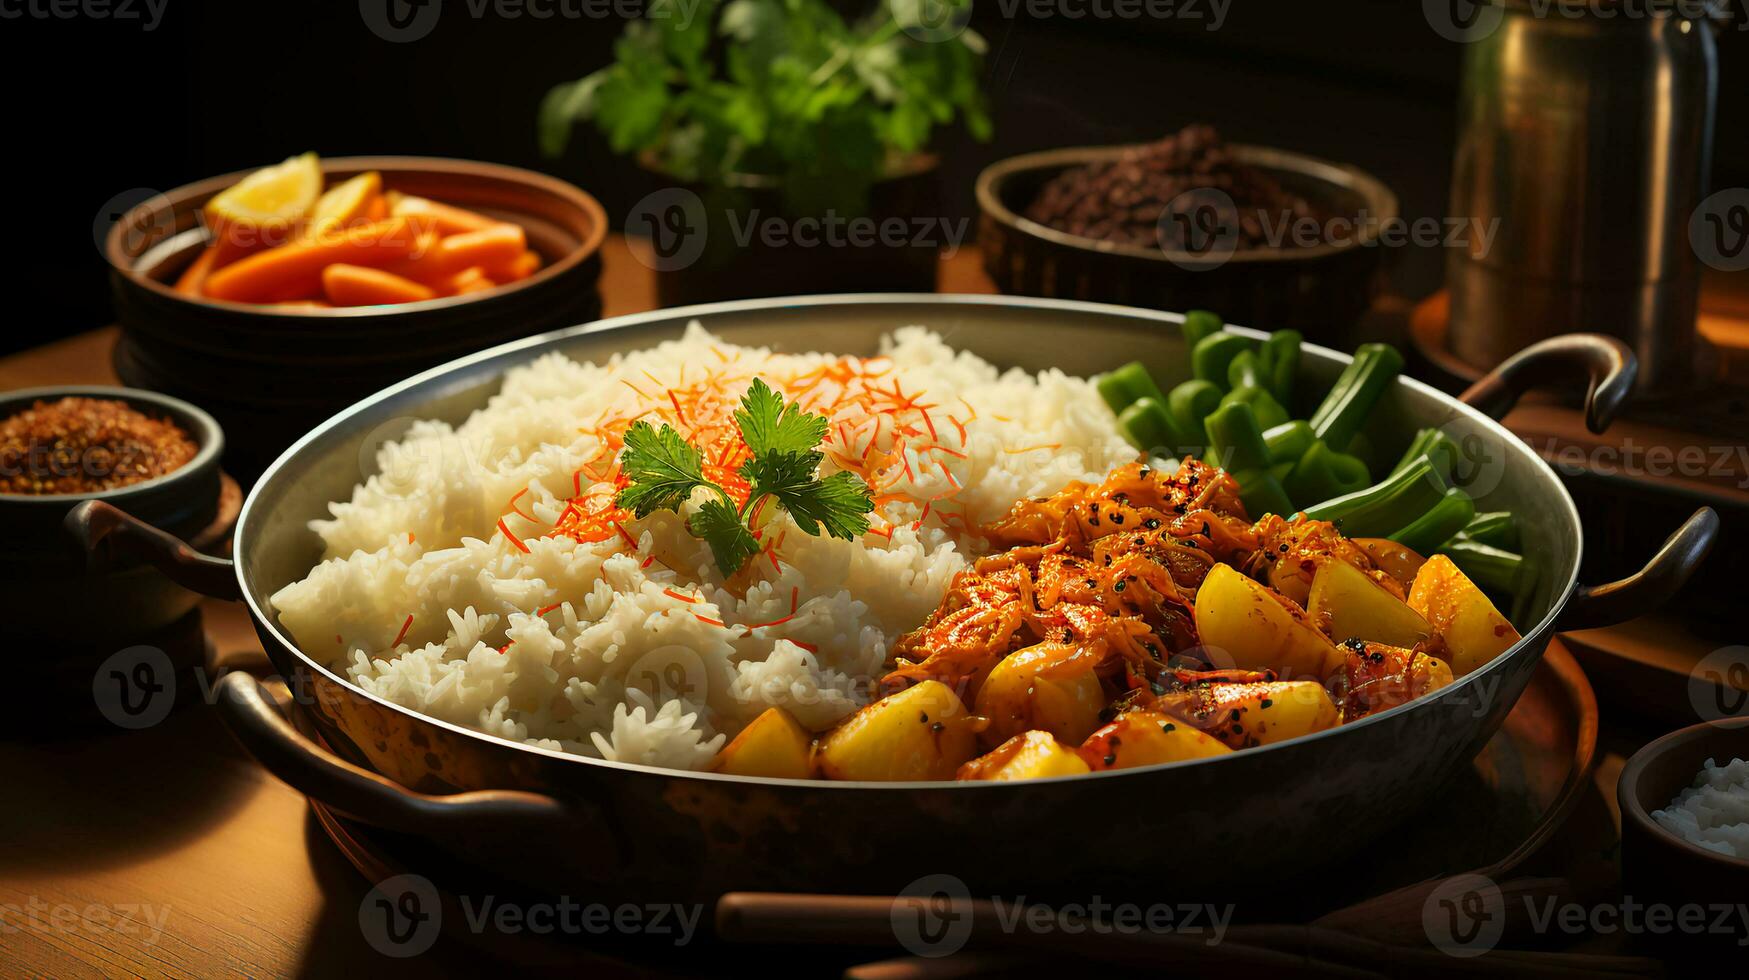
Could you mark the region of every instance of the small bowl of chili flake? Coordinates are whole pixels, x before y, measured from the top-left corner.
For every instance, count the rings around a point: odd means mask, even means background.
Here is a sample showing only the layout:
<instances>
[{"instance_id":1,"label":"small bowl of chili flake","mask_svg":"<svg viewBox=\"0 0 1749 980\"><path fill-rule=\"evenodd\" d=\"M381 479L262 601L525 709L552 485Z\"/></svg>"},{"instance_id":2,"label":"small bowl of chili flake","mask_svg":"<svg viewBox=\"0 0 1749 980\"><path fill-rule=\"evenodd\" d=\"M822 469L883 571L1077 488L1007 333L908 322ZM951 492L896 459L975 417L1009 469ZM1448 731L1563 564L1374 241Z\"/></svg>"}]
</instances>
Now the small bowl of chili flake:
<instances>
[{"instance_id":1,"label":"small bowl of chili flake","mask_svg":"<svg viewBox=\"0 0 1749 980\"><path fill-rule=\"evenodd\" d=\"M218 467L224 441L219 425L206 412L186 402L156 393L119 387L71 386L20 390L0 394L0 613L30 636L52 638L57 649L121 643L178 620L199 600L146 566L119 560L94 569L63 523L69 510L87 499L101 499L175 536L209 545L221 544L235 518L239 492Z\"/></svg>"}]
</instances>

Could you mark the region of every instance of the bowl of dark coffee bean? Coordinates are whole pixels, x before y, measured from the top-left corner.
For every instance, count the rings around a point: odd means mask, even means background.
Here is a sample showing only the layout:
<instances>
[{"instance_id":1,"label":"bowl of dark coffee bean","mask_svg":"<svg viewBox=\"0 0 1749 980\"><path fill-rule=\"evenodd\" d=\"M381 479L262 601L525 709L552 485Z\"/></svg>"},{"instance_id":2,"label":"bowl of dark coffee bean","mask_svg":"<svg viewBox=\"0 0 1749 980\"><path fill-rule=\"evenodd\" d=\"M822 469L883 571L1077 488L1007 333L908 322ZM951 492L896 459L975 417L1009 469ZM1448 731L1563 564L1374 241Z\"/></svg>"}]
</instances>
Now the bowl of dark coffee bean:
<instances>
[{"instance_id":1,"label":"bowl of dark coffee bean","mask_svg":"<svg viewBox=\"0 0 1749 980\"><path fill-rule=\"evenodd\" d=\"M1165 309L1217 308L1234 323L1298 328L1311 336L1327 335L1351 324L1367 309L1377 292L1383 230L1398 221L1396 196L1377 179L1354 168L1274 148L1226 143L1210 125L1192 125L1159 141L1139 145L1058 149L1008 158L983 170L976 187L981 212L980 241L987 271L1002 292L1101 301Z\"/></svg>"}]
</instances>

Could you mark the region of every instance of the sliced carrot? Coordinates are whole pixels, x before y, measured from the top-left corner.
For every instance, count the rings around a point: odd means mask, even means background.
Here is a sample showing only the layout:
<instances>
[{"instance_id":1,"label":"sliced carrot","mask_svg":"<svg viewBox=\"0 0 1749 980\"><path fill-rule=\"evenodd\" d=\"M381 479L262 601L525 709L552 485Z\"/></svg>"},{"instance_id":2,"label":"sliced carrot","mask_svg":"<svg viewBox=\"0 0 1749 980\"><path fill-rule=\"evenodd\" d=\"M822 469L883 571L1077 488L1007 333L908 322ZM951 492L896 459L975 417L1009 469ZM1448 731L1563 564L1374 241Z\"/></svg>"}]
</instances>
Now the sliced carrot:
<instances>
[{"instance_id":1,"label":"sliced carrot","mask_svg":"<svg viewBox=\"0 0 1749 980\"><path fill-rule=\"evenodd\" d=\"M322 269L335 263L379 267L410 256L418 246L418 236L406 218L396 216L385 221L300 240L243 258L211 274L206 285L207 295L215 299L242 302L270 302L314 297L322 292Z\"/></svg>"},{"instance_id":2,"label":"sliced carrot","mask_svg":"<svg viewBox=\"0 0 1749 980\"><path fill-rule=\"evenodd\" d=\"M321 275L324 293L332 304L339 306L377 305L415 302L432 298L437 294L431 289L421 284L379 269L336 262L324 268Z\"/></svg>"},{"instance_id":3,"label":"sliced carrot","mask_svg":"<svg viewBox=\"0 0 1749 980\"><path fill-rule=\"evenodd\" d=\"M472 211L420 197L395 193L390 202L391 213L398 216L423 217L433 221L439 233L444 236L479 231L504 223Z\"/></svg>"},{"instance_id":4,"label":"sliced carrot","mask_svg":"<svg viewBox=\"0 0 1749 980\"><path fill-rule=\"evenodd\" d=\"M215 255L210 271L222 269L242 259L292 242L302 235L305 224L300 220L276 220L253 224L244 224L203 212L203 220L207 223L208 237Z\"/></svg>"},{"instance_id":5,"label":"sliced carrot","mask_svg":"<svg viewBox=\"0 0 1749 980\"><path fill-rule=\"evenodd\" d=\"M206 280L211 271L217 252L216 247L210 246L205 249L185 268L176 281L173 288L176 292L186 295L197 296L201 294Z\"/></svg>"},{"instance_id":6,"label":"sliced carrot","mask_svg":"<svg viewBox=\"0 0 1749 980\"><path fill-rule=\"evenodd\" d=\"M526 237L523 227L509 224L497 224L481 230L450 235L442 239L436 247L437 263L447 271L458 272L472 266L496 267L516 260L526 249Z\"/></svg>"},{"instance_id":7,"label":"sliced carrot","mask_svg":"<svg viewBox=\"0 0 1749 980\"><path fill-rule=\"evenodd\" d=\"M495 266L486 267L486 273L500 283L517 281L531 275L541 267L540 255L532 250L525 250L514 259Z\"/></svg>"},{"instance_id":8,"label":"sliced carrot","mask_svg":"<svg viewBox=\"0 0 1749 980\"><path fill-rule=\"evenodd\" d=\"M379 267L396 275L442 290L441 285L451 274L439 265L437 246L441 239L438 233L430 230L419 234L415 249L406 257Z\"/></svg>"},{"instance_id":9,"label":"sliced carrot","mask_svg":"<svg viewBox=\"0 0 1749 980\"><path fill-rule=\"evenodd\" d=\"M436 288L447 295L457 295L481 291L493 288L498 284L495 280L488 276L482 267L474 266L440 280Z\"/></svg>"}]
</instances>

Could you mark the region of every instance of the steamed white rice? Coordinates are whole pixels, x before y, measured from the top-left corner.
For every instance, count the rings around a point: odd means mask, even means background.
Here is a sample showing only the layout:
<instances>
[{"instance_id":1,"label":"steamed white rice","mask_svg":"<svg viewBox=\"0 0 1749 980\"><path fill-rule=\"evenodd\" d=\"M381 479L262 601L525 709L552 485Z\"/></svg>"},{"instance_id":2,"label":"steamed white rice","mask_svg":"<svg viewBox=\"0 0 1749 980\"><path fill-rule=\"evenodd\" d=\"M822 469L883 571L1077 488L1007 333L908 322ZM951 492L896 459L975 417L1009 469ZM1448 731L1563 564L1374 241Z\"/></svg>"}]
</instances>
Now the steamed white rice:
<instances>
[{"instance_id":1,"label":"steamed white rice","mask_svg":"<svg viewBox=\"0 0 1749 980\"><path fill-rule=\"evenodd\" d=\"M1749 760L1735 759L1725 765L1718 765L1709 757L1692 788L1684 789L1666 808L1653 811L1651 816L1668 831L1703 848L1735 857L1749 859Z\"/></svg>"},{"instance_id":2,"label":"steamed white rice","mask_svg":"<svg viewBox=\"0 0 1749 980\"><path fill-rule=\"evenodd\" d=\"M372 693L432 716L508 738L589 756L675 768L702 768L738 729L773 705L819 731L866 702L894 640L920 623L982 543L964 530L1001 515L1016 499L1052 493L1071 480L1096 481L1135 455L1089 382L1057 372L1002 371L920 327L904 327L883 341L882 352L906 395L936 404L935 449L910 449L900 487L930 510L906 500L883 503L872 532L856 542L809 536L780 514L765 531L783 541L774 568L763 559L726 584L707 548L668 511L625 523L626 535L588 544L547 534L571 497L579 469L600 459L604 446L585 424L603 417L672 416L658 387L730 365L741 389L755 375L776 386L839 358L824 354L785 355L723 343L694 323L682 339L595 365L550 355L507 373L499 395L459 426L425 420L360 464L368 479L313 526L326 547L322 563L271 597L281 622L303 648ZM876 422L851 405L832 418L833 425L869 423L881 450L892 448ZM497 528L501 517L527 553Z\"/></svg>"}]
</instances>

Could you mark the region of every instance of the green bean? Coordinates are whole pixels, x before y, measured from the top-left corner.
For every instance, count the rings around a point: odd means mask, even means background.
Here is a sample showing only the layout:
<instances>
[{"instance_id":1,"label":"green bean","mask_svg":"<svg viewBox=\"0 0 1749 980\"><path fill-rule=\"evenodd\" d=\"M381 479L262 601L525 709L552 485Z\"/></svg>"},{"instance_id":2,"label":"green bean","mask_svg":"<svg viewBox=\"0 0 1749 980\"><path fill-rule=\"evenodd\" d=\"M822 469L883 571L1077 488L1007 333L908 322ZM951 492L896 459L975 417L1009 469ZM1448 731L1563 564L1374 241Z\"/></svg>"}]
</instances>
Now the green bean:
<instances>
[{"instance_id":1,"label":"green bean","mask_svg":"<svg viewBox=\"0 0 1749 980\"><path fill-rule=\"evenodd\" d=\"M1222 332L1204 338L1191 350L1192 374L1194 378L1205 380L1220 386L1226 386L1228 382L1228 370L1233 359L1243 352L1251 349L1253 342L1237 334Z\"/></svg>"},{"instance_id":2,"label":"green bean","mask_svg":"<svg viewBox=\"0 0 1749 980\"><path fill-rule=\"evenodd\" d=\"M1272 462L1295 464L1316 441L1308 422L1301 420L1293 420L1267 428L1263 434Z\"/></svg>"},{"instance_id":3,"label":"green bean","mask_svg":"<svg viewBox=\"0 0 1749 980\"><path fill-rule=\"evenodd\" d=\"M1449 488L1439 502L1408 525L1389 535L1392 540L1423 554L1430 553L1452 538L1468 523L1475 513L1474 503L1468 495L1458 488Z\"/></svg>"},{"instance_id":4,"label":"green bean","mask_svg":"<svg viewBox=\"0 0 1749 980\"><path fill-rule=\"evenodd\" d=\"M1138 361L1133 361L1098 377L1095 382L1096 389L1114 413L1121 413L1132 404L1143 398L1153 398L1164 403L1165 398L1144 366Z\"/></svg>"},{"instance_id":5,"label":"green bean","mask_svg":"<svg viewBox=\"0 0 1749 980\"><path fill-rule=\"evenodd\" d=\"M1391 475L1375 485L1304 508L1308 519L1336 522L1348 537L1387 537L1407 527L1443 501L1447 487L1431 460L1423 456L1407 468Z\"/></svg>"},{"instance_id":6,"label":"green bean","mask_svg":"<svg viewBox=\"0 0 1749 980\"><path fill-rule=\"evenodd\" d=\"M1279 404L1291 410L1294 379L1297 373L1303 337L1297 330L1280 330L1274 332L1264 342L1258 354L1259 365L1264 378L1264 384Z\"/></svg>"},{"instance_id":7,"label":"green bean","mask_svg":"<svg viewBox=\"0 0 1749 980\"><path fill-rule=\"evenodd\" d=\"M1151 397L1142 397L1119 413L1118 422L1120 430L1131 444L1137 448L1153 455L1178 455L1180 438L1163 402Z\"/></svg>"},{"instance_id":8,"label":"green bean","mask_svg":"<svg viewBox=\"0 0 1749 980\"><path fill-rule=\"evenodd\" d=\"M1186 343L1186 350L1192 350L1201 340L1222 330L1223 322L1219 316L1207 310L1190 310L1185 313L1182 330Z\"/></svg>"},{"instance_id":9,"label":"green bean","mask_svg":"<svg viewBox=\"0 0 1749 980\"><path fill-rule=\"evenodd\" d=\"M1439 552L1448 556L1463 573L1483 589L1502 595L1516 595L1526 582L1525 578L1529 565L1521 554L1461 537L1440 547Z\"/></svg>"},{"instance_id":10,"label":"green bean","mask_svg":"<svg viewBox=\"0 0 1749 980\"><path fill-rule=\"evenodd\" d=\"M1242 387L1236 387L1222 398L1220 404L1244 403L1252 408L1259 426L1267 429L1290 421L1287 412L1264 387L1253 385Z\"/></svg>"},{"instance_id":11,"label":"green bean","mask_svg":"<svg viewBox=\"0 0 1749 980\"><path fill-rule=\"evenodd\" d=\"M1310 419L1315 434L1337 451L1346 450L1355 434L1364 426L1368 415L1403 367L1403 357L1391 345L1372 343L1361 346Z\"/></svg>"},{"instance_id":12,"label":"green bean","mask_svg":"<svg viewBox=\"0 0 1749 980\"><path fill-rule=\"evenodd\" d=\"M1325 501L1361 490L1369 486L1371 479L1365 464L1358 458L1331 450L1324 441L1313 441L1283 481L1284 489L1293 501Z\"/></svg>"}]
</instances>

